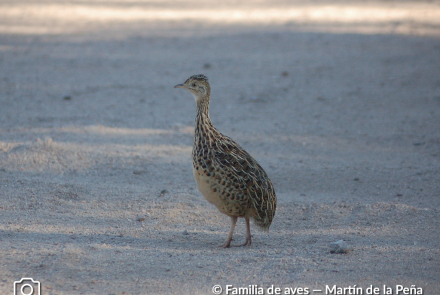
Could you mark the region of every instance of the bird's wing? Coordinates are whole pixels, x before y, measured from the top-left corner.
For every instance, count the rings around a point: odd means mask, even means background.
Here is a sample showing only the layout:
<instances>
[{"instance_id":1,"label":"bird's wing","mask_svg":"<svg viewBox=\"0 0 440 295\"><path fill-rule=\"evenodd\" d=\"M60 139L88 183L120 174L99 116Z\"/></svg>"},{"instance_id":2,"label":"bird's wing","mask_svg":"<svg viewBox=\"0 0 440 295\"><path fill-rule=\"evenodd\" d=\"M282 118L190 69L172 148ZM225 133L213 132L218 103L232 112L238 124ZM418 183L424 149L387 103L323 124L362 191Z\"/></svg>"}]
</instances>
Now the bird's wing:
<instances>
[{"instance_id":1,"label":"bird's wing","mask_svg":"<svg viewBox=\"0 0 440 295\"><path fill-rule=\"evenodd\" d=\"M224 172L226 177L230 178L236 185L236 189L239 189L249 197L258 217L254 220L260 227L267 228L272 221L276 208L276 195L272 184L265 171L252 156L233 140L226 136L222 135L222 140L216 141L214 161Z\"/></svg>"}]
</instances>

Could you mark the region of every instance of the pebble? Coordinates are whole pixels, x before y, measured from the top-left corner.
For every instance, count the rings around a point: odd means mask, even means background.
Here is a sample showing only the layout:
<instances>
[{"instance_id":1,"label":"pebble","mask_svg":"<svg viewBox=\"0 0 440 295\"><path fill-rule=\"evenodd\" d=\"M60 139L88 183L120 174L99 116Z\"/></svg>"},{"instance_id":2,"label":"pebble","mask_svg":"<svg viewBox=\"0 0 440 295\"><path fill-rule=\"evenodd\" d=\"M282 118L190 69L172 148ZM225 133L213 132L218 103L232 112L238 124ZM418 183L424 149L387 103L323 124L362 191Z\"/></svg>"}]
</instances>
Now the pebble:
<instances>
[{"instance_id":1,"label":"pebble","mask_svg":"<svg viewBox=\"0 0 440 295\"><path fill-rule=\"evenodd\" d=\"M184 235L188 235L189 234L187 230L184 230L182 234Z\"/></svg>"},{"instance_id":2,"label":"pebble","mask_svg":"<svg viewBox=\"0 0 440 295\"><path fill-rule=\"evenodd\" d=\"M138 170L132 172L134 173L132 174L139 175L146 173L146 171Z\"/></svg>"},{"instance_id":3,"label":"pebble","mask_svg":"<svg viewBox=\"0 0 440 295\"><path fill-rule=\"evenodd\" d=\"M330 253L335 254L346 254L351 250L349 246L342 240L337 241L332 243L330 243Z\"/></svg>"},{"instance_id":4,"label":"pebble","mask_svg":"<svg viewBox=\"0 0 440 295\"><path fill-rule=\"evenodd\" d=\"M136 221L141 222L146 220L146 217L144 216L138 216L138 219L137 217Z\"/></svg>"},{"instance_id":5,"label":"pebble","mask_svg":"<svg viewBox=\"0 0 440 295\"><path fill-rule=\"evenodd\" d=\"M161 191L159 195L159 197L163 197L167 192L168 194L168 191L164 189L164 190Z\"/></svg>"}]
</instances>

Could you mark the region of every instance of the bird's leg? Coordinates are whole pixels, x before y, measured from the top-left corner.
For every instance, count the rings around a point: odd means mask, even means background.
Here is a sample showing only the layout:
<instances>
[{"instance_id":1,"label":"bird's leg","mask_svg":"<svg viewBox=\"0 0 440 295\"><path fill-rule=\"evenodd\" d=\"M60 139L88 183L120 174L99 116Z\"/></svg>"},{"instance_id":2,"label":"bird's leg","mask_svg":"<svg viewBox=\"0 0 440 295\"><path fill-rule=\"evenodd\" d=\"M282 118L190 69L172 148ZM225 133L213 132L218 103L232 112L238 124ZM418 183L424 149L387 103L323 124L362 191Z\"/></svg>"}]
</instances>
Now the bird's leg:
<instances>
[{"instance_id":1,"label":"bird's leg","mask_svg":"<svg viewBox=\"0 0 440 295\"><path fill-rule=\"evenodd\" d=\"M245 217L246 229L246 239L244 244L243 244L239 246L251 246L252 242L252 238L250 230L250 221L248 217Z\"/></svg>"},{"instance_id":2,"label":"bird's leg","mask_svg":"<svg viewBox=\"0 0 440 295\"><path fill-rule=\"evenodd\" d=\"M231 225L229 233L225 243L220 247L225 248L231 247L230 246L230 242L231 244L233 234L237 221L238 217L231 217Z\"/></svg>"}]
</instances>

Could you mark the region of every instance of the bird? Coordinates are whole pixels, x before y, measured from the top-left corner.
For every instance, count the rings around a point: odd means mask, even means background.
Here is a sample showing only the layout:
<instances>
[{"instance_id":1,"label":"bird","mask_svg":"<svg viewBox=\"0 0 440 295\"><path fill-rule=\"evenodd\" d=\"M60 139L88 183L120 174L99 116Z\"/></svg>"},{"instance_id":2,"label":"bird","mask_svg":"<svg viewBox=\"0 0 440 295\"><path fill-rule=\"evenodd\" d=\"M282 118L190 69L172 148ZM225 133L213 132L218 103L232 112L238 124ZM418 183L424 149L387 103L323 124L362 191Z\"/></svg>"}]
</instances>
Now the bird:
<instances>
[{"instance_id":1,"label":"bird","mask_svg":"<svg viewBox=\"0 0 440 295\"><path fill-rule=\"evenodd\" d=\"M190 76L183 84L179 84L173 87L187 89L195 98L197 110L196 114L194 138L192 153L193 174L197 185L201 193L208 202L215 205L219 211L231 218L231 227L226 240L222 247L226 248L230 247L234 231L238 218L244 218L246 226L245 242L238 246L249 246L253 243L250 228L250 218L254 224L263 231L268 231L275 215L277 199L273 185L267 174L254 158L232 139L222 134L214 127L209 115L210 94L211 90L208 78L203 74Z\"/></svg>"}]
</instances>

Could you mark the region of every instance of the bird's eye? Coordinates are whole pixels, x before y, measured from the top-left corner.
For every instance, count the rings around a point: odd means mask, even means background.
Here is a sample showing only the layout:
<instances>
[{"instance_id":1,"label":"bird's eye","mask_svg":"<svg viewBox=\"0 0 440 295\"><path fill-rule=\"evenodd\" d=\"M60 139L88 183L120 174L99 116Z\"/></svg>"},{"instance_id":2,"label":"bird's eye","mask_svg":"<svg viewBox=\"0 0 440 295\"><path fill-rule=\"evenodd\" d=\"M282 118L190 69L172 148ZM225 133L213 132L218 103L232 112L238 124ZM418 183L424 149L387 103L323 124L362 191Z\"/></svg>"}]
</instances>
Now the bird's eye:
<instances>
[{"instance_id":1,"label":"bird's eye","mask_svg":"<svg viewBox=\"0 0 440 295\"><path fill-rule=\"evenodd\" d=\"M196 84L194 83L193 82L192 87L196 87Z\"/></svg>"}]
</instances>

